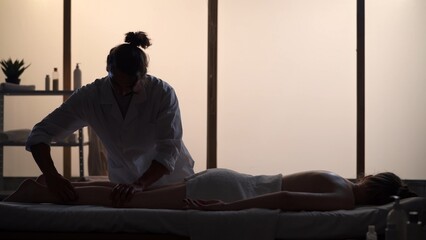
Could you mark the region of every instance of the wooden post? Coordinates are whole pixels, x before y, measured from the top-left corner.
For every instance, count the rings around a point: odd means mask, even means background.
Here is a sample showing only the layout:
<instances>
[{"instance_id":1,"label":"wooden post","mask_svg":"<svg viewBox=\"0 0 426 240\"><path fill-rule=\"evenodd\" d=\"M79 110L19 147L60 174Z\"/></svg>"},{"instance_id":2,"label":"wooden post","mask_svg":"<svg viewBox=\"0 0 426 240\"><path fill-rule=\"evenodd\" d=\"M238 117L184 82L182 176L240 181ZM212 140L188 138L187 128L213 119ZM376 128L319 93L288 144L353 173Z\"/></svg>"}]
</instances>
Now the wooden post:
<instances>
[{"instance_id":1,"label":"wooden post","mask_svg":"<svg viewBox=\"0 0 426 240\"><path fill-rule=\"evenodd\" d=\"M71 90L71 0L64 0L64 8L63 19L64 17L63 26L63 90ZM71 177L71 147L63 147L63 177L70 179ZM69 96L64 94L63 101L65 101Z\"/></svg>"},{"instance_id":2,"label":"wooden post","mask_svg":"<svg viewBox=\"0 0 426 240\"><path fill-rule=\"evenodd\" d=\"M361 177L365 175L365 0L357 0L357 150L356 177Z\"/></svg>"},{"instance_id":3,"label":"wooden post","mask_svg":"<svg viewBox=\"0 0 426 240\"><path fill-rule=\"evenodd\" d=\"M208 3L208 91L207 110L208 114L207 119L207 168L217 168L217 26L218 4L218 0L209 0Z\"/></svg>"},{"instance_id":4,"label":"wooden post","mask_svg":"<svg viewBox=\"0 0 426 240\"><path fill-rule=\"evenodd\" d=\"M4 185L4 157L3 152L4 154L4 150L3 146L0 146L0 191L2 191L5 189ZM0 95L0 131L4 131L4 95Z\"/></svg>"}]
</instances>

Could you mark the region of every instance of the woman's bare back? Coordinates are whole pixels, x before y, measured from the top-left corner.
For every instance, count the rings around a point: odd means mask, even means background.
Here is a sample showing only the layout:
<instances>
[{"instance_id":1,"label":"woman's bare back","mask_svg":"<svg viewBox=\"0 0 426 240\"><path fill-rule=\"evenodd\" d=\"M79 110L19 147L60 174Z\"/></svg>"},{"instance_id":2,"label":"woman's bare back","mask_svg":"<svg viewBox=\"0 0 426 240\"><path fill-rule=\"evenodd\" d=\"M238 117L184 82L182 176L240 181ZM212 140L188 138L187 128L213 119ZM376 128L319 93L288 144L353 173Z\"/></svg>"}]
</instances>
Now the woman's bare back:
<instances>
[{"instance_id":1,"label":"woman's bare back","mask_svg":"<svg viewBox=\"0 0 426 240\"><path fill-rule=\"evenodd\" d=\"M308 171L291 174L283 176L282 187L282 191L299 192L321 193L338 192L342 191L348 193L352 194L352 185L349 181L334 173L329 171L324 171L318 170L316 171Z\"/></svg>"}]
</instances>

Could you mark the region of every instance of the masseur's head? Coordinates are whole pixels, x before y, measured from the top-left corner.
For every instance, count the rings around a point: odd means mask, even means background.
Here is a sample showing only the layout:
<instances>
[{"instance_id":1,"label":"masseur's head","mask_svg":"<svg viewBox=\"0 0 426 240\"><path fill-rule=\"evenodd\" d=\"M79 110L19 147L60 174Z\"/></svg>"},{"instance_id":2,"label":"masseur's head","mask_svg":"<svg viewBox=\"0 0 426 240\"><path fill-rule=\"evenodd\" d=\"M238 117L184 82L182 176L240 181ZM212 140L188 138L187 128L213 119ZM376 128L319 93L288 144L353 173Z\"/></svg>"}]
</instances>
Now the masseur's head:
<instances>
[{"instance_id":1,"label":"masseur's head","mask_svg":"<svg viewBox=\"0 0 426 240\"><path fill-rule=\"evenodd\" d=\"M145 49L151 45L150 40L144 32L127 32L125 39L125 43L112 48L107 58L107 71L114 84L118 84L119 87L128 88L133 86L137 80L144 78L147 72L148 62L147 54L141 49Z\"/></svg>"}]
</instances>

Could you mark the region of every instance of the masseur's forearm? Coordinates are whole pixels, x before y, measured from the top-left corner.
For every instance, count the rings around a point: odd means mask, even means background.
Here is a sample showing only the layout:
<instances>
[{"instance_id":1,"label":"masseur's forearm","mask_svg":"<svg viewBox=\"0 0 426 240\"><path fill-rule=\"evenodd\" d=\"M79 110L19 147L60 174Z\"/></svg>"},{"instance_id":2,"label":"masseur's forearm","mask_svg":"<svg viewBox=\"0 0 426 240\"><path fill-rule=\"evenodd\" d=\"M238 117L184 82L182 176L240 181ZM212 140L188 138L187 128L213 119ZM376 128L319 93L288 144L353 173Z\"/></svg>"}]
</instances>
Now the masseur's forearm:
<instances>
[{"instance_id":1,"label":"masseur's forearm","mask_svg":"<svg viewBox=\"0 0 426 240\"><path fill-rule=\"evenodd\" d=\"M143 176L139 178L136 184L140 185L145 189L150 186L157 181L163 176L169 174L169 173L168 169L161 164L155 160L153 160L150 167L148 169L144 174Z\"/></svg>"},{"instance_id":2,"label":"masseur's forearm","mask_svg":"<svg viewBox=\"0 0 426 240\"><path fill-rule=\"evenodd\" d=\"M50 189L49 190L62 200L63 202L74 201L78 198L78 196L69 180L60 175L54 165L50 152L50 146L44 143L40 143L34 145L30 147L33 157L45 177L46 186Z\"/></svg>"},{"instance_id":3,"label":"masseur's forearm","mask_svg":"<svg viewBox=\"0 0 426 240\"><path fill-rule=\"evenodd\" d=\"M50 146L44 143L37 143L39 144L32 145L30 148L33 157L36 163L42 172L42 173L47 175L54 174L58 174L57 170L54 165L51 155L50 150Z\"/></svg>"}]
</instances>

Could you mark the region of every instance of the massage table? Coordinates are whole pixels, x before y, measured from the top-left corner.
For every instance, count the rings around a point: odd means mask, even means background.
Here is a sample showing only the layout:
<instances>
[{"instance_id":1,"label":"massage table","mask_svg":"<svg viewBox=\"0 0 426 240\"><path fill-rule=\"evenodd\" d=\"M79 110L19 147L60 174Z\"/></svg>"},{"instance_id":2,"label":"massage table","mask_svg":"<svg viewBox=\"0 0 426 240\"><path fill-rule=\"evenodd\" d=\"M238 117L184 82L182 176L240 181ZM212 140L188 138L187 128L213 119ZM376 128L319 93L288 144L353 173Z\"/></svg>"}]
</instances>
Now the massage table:
<instances>
[{"instance_id":1,"label":"massage table","mask_svg":"<svg viewBox=\"0 0 426 240\"><path fill-rule=\"evenodd\" d=\"M208 211L186 210L146 209L114 208L86 205L62 205L45 203L39 204L0 202L0 239L125 239L144 239L173 240L188 239L195 240L258 239L262 240L275 239L364 239L369 225L375 225L378 236L383 236L385 231L387 214L392 207L392 203L379 206L359 206L352 210L287 212L278 210L256 209L250 209L238 211ZM401 204L406 211L417 211L424 224L426 212L426 197L414 197L401 200Z\"/></svg>"}]
</instances>

